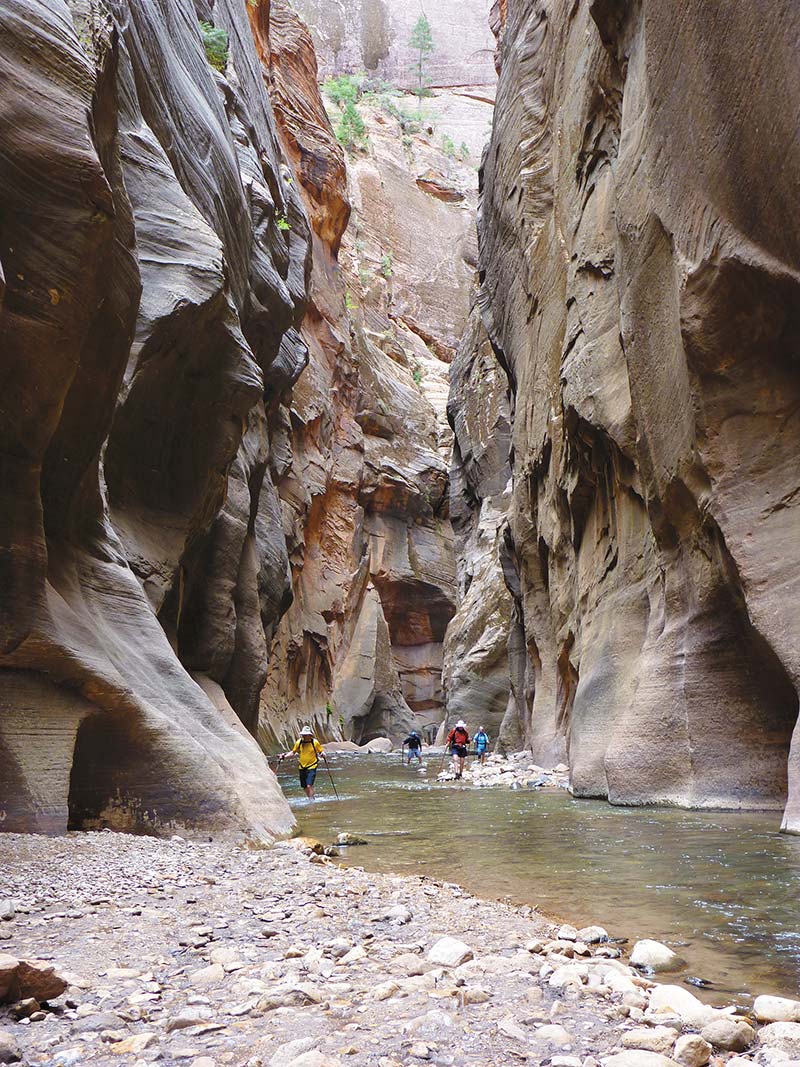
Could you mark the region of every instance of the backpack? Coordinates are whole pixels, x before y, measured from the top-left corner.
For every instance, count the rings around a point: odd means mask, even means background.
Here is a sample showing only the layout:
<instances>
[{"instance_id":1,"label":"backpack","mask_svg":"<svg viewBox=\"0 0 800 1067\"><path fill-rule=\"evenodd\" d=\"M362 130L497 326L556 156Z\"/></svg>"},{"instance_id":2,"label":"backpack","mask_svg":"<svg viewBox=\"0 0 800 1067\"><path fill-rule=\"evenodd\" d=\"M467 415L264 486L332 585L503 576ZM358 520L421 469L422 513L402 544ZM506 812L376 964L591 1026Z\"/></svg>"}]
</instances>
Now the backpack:
<instances>
[{"instance_id":1,"label":"backpack","mask_svg":"<svg viewBox=\"0 0 800 1067\"><path fill-rule=\"evenodd\" d=\"M467 744L469 735L465 729L460 727L456 727L453 732L453 744L463 745Z\"/></svg>"}]
</instances>

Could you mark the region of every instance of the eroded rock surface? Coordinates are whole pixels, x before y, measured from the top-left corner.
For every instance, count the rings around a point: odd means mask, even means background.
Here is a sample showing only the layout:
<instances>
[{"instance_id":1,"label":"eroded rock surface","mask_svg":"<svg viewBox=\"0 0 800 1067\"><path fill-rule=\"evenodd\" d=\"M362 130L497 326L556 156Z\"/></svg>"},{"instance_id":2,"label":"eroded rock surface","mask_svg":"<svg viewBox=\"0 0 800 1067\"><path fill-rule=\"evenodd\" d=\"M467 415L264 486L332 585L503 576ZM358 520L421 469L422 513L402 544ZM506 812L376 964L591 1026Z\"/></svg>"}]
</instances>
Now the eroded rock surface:
<instances>
[{"instance_id":1,"label":"eroded rock surface","mask_svg":"<svg viewBox=\"0 0 800 1067\"><path fill-rule=\"evenodd\" d=\"M794 122L800 91L794 44L800 29L796 5L731 3L722 8L692 0L627 3L505 2L495 7L501 69L495 127L485 163L480 230L484 320L512 388L514 486L506 559L519 627L511 629L511 673L523 735L542 765L568 755L574 791L618 801L774 808L786 802L785 829L800 830L800 740L790 749L797 712L800 671L798 462L800 385L797 374L800 240L794 208L800 162Z\"/></svg>"},{"instance_id":2,"label":"eroded rock surface","mask_svg":"<svg viewBox=\"0 0 800 1067\"><path fill-rule=\"evenodd\" d=\"M267 681L262 693L259 736L266 747L286 738L303 721L313 720L323 735L362 742L440 721L444 699L441 689L442 642L455 609L455 554L449 517L448 472L451 438L445 417L448 366L467 318L476 254L472 223L476 192L474 169L449 159L423 130L403 144L400 120L377 103L361 102L369 143L347 159L354 216L342 245L344 216L328 203L330 184L301 180L314 232L315 253L310 305L301 331L310 351L310 366L295 388L285 439L287 462L278 484L290 549L295 599L272 640ZM287 104L277 109L285 141L302 159L343 157L326 118L318 113L313 123L298 121L292 81L281 73L282 57L273 45L273 62ZM417 186L416 175L431 170L464 189L461 201L444 202ZM341 269L334 259L341 243Z\"/></svg>"},{"instance_id":3,"label":"eroded rock surface","mask_svg":"<svg viewBox=\"0 0 800 1067\"><path fill-rule=\"evenodd\" d=\"M0 7L3 76L9 90L0 157L2 177L0 348L3 364L0 626L0 801L4 829L58 830L101 823L137 829L181 824L269 834L289 830L293 819L257 746L240 724L253 725L266 665L266 642L291 597L285 537L273 482L282 400L308 359L297 329L306 309L310 251L309 223L279 147L263 74L243 5L227 0L195 6L172 0L113 0L102 9L81 2L11 0ZM226 72L213 70L205 54L198 18L212 18L229 35Z\"/></svg>"}]
</instances>

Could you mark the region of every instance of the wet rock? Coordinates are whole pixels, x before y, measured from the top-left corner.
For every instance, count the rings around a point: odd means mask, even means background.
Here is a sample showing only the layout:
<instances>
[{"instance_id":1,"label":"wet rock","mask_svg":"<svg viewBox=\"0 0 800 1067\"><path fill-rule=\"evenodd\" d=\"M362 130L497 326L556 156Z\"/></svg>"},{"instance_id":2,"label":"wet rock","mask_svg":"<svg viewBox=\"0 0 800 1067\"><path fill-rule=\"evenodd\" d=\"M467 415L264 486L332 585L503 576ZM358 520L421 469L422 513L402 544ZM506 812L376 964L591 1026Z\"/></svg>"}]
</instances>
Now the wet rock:
<instances>
[{"instance_id":1,"label":"wet rock","mask_svg":"<svg viewBox=\"0 0 800 1067\"><path fill-rule=\"evenodd\" d=\"M349 832L340 832L337 836L337 844L344 846L360 846L370 844L367 840Z\"/></svg>"},{"instance_id":2,"label":"wet rock","mask_svg":"<svg viewBox=\"0 0 800 1067\"><path fill-rule=\"evenodd\" d=\"M748 1048L754 1043L756 1036L755 1030L746 1022L727 1017L720 1017L704 1025L701 1031L701 1037L715 1047L732 1052L742 1052ZM770 1024L778 1026L790 1024Z\"/></svg>"},{"instance_id":3,"label":"wet rock","mask_svg":"<svg viewBox=\"0 0 800 1067\"><path fill-rule=\"evenodd\" d=\"M758 1047L777 1051L792 1059L800 1059L800 1023L780 1021L768 1024L758 1031ZM732 1048L732 1051L742 1051L742 1048Z\"/></svg>"},{"instance_id":4,"label":"wet rock","mask_svg":"<svg viewBox=\"0 0 800 1067\"><path fill-rule=\"evenodd\" d=\"M756 1019L761 1022L800 1022L800 1001L774 996L763 995L755 998L753 1009Z\"/></svg>"},{"instance_id":5,"label":"wet rock","mask_svg":"<svg viewBox=\"0 0 800 1067\"><path fill-rule=\"evenodd\" d=\"M684 1034L677 1039L673 1053L673 1058L684 1067L704 1067L710 1060L713 1050L711 1045L698 1034Z\"/></svg>"},{"instance_id":6,"label":"wet rock","mask_svg":"<svg viewBox=\"0 0 800 1067\"><path fill-rule=\"evenodd\" d=\"M654 940L644 939L635 943L629 959L633 965L639 968L656 973L676 970L685 965L685 961L665 945Z\"/></svg>"},{"instance_id":7,"label":"wet rock","mask_svg":"<svg viewBox=\"0 0 800 1067\"><path fill-rule=\"evenodd\" d=\"M456 967L474 958L474 952L467 944L453 937L445 936L437 941L428 952L427 956L428 962L448 967Z\"/></svg>"},{"instance_id":8,"label":"wet rock","mask_svg":"<svg viewBox=\"0 0 800 1067\"><path fill-rule=\"evenodd\" d=\"M22 1058L22 1053L13 1035L7 1031L0 1030L0 1063L7 1064L19 1062Z\"/></svg>"},{"instance_id":9,"label":"wet rock","mask_svg":"<svg viewBox=\"0 0 800 1067\"><path fill-rule=\"evenodd\" d=\"M591 945L607 942L609 936L606 930L602 927L594 925L583 928L578 931L578 939L586 944Z\"/></svg>"}]
</instances>

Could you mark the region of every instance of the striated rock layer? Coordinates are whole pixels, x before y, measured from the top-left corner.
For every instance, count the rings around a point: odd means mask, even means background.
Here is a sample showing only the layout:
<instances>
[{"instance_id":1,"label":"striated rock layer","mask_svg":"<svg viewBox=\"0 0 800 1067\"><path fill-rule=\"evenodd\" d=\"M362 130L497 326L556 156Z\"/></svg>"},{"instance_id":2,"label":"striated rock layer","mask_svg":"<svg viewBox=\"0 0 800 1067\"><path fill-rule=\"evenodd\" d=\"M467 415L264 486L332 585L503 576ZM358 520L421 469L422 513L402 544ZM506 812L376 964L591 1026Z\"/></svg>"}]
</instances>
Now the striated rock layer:
<instances>
[{"instance_id":1,"label":"striated rock layer","mask_svg":"<svg viewBox=\"0 0 800 1067\"><path fill-rule=\"evenodd\" d=\"M311 231L280 145L244 5L234 0L193 4L170 0L109 0L104 6L60 0L4 0L0 5L0 68L6 88L5 120L0 131L0 352L2 463L0 526L0 806L3 828L50 831L104 824L137 830L174 826L242 830L265 836L289 830L293 819L258 747L242 724L254 728L269 639L291 598L287 549L274 482L282 468L280 430L289 418L280 403L308 360L298 328L306 310ZM225 74L213 69L206 57L198 19L210 19L230 37Z\"/></svg>"},{"instance_id":2,"label":"striated rock layer","mask_svg":"<svg viewBox=\"0 0 800 1067\"><path fill-rule=\"evenodd\" d=\"M800 736L793 743L800 681L800 378L800 238L796 208L800 159L795 120L800 102L797 50L800 10L790 2L705 4L700 0L507 0L496 7L500 70L496 121L485 164L480 234L484 322L512 389L513 495L504 557L519 624L511 632L511 673L520 730L544 765L568 756L575 793L625 803L664 802L695 806L772 807L786 804L784 828L800 832Z\"/></svg>"}]
</instances>

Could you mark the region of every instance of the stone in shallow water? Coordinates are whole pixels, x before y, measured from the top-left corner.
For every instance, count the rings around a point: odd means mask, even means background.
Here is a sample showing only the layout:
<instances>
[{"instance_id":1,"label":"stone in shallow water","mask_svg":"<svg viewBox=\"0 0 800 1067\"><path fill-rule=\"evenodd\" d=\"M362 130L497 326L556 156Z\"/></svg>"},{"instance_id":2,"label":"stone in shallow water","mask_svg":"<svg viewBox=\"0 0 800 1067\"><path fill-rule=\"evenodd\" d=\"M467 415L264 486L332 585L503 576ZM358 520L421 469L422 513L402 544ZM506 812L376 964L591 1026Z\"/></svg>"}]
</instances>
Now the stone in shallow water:
<instances>
[{"instance_id":1,"label":"stone in shallow water","mask_svg":"<svg viewBox=\"0 0 800 1067\"><path fill-rule=\"evenodd\" d=\"M630 958L631 962L634 966L658 973L668 971L677 970L684 965L684 961L667 946L655 940L643 939L635 943Z\"/></svg>"}]
</instances>

